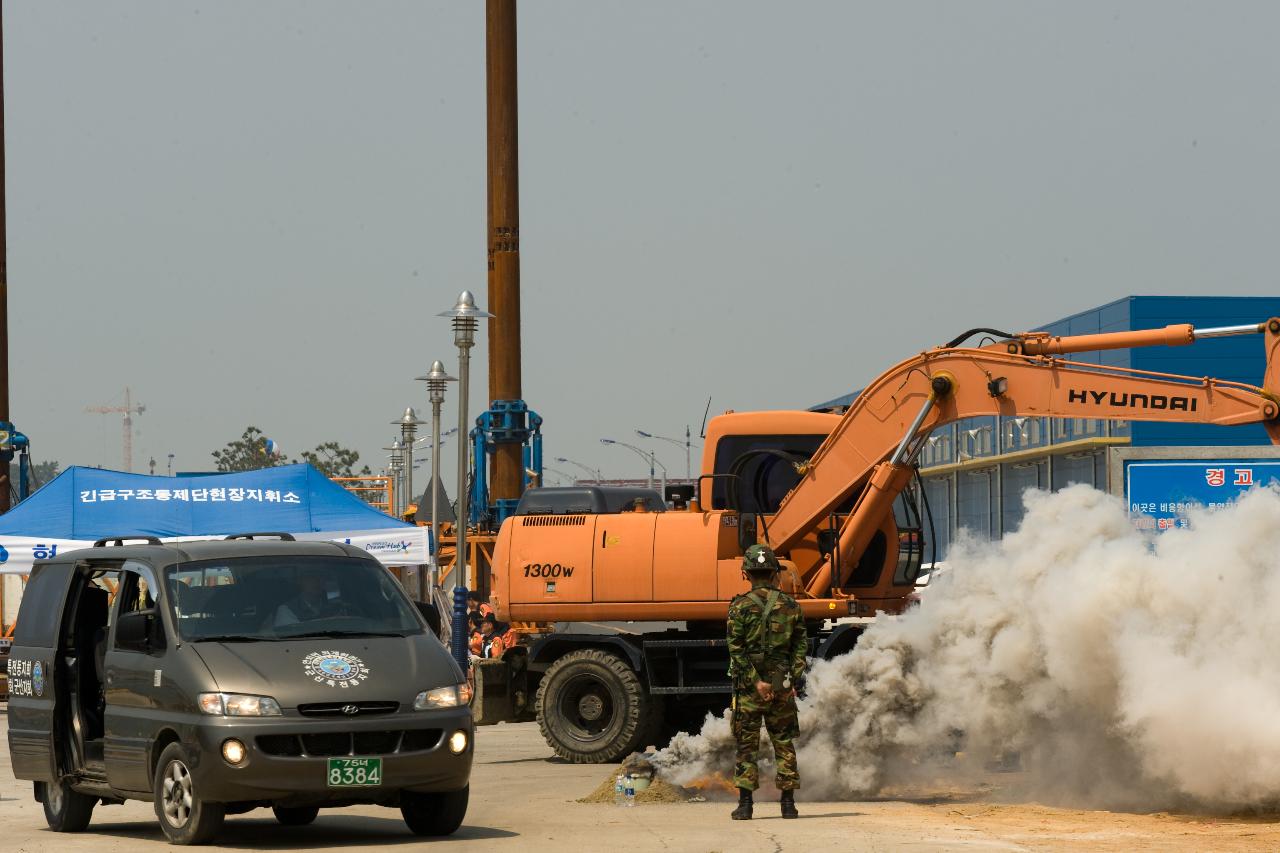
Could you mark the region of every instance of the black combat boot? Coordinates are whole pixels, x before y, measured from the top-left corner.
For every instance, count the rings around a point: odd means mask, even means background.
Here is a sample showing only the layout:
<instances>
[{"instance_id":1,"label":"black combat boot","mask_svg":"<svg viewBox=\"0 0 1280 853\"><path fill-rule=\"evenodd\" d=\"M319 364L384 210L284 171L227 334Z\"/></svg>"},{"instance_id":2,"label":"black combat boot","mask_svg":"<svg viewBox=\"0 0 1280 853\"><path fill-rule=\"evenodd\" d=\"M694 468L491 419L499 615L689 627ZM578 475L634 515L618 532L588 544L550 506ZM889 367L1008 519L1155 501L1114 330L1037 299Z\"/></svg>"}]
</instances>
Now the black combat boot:
<instances>
[{"instance_id":1,"label":"black combat boot","mask_svg":"<svg viewBox=\"0 0 1280 853\"><path fill-rule=\"evenodd\" d=\"M800 817L795 805L793 790L784 790L781 794L781 798L780 802L781 808L781 816L785 819L792 819Z\"/></svg>"},{"instance_id":2,"label":"black combat boot","mask_svg":"<svg viewBox=\"0 0 1280 853\"><path fill-rule=\"evenodd\" d=\"M753 798L752 791L745 788L739 788L739 802L738 806L731 814L731 819L736 820L748 820L752 819L753 809Z\"/></svg>"}]
</instances>

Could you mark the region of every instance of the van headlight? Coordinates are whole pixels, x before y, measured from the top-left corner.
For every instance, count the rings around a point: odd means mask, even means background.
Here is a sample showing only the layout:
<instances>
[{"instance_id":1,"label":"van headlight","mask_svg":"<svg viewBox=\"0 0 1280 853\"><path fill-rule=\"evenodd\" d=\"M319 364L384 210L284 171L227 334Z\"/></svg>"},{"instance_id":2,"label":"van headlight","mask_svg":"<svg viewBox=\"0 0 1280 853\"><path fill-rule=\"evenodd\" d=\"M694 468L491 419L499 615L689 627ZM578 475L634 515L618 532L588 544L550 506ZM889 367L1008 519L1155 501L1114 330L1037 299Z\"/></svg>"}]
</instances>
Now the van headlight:
<instances>
[{"instance_id":1,"label":"van headlight","mask_svg":"<svg viewBox=\"0 0 1280 853\"><path fill-rule=\"evenodd\" d=\"M425 710L443 708L456 707L469 704L471 697L471 689L468 684L463 683L421 692L416 696L413 704L414 710Z\"/></svg>"},{"instance_id":2,"label":"van headlight","mask_svg":"<svg viewBox=\"0 0 1280 853\"><path fill-rule=\"evenodd\" d=\"M205 714L231 716L278 716L282 714L280 706L273 697L228 693L202 693L197 696L199 709Z\"/></svg>"}]
</instances>

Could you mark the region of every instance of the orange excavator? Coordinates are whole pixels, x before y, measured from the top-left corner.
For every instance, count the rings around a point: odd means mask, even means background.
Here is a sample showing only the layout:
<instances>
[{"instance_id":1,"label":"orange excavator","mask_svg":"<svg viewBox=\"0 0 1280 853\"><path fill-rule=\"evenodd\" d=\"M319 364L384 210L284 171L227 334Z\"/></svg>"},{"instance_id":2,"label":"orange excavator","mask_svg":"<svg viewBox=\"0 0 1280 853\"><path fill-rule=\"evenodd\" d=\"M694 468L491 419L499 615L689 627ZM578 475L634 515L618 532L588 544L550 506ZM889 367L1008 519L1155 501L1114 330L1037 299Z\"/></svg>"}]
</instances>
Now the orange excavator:
<instances>
[{"instance_id":1,"label":"orange excavator","mask_svg":"<svg viewBox=\"0 0 1280 853\"><path fill-rule=\"evenodd\" d=\"M1263 424L1273 443L1280 443L1280 318L1257 324L1203 329L1177 324L1160 329L1067 337L977 329L893 366L864 389L843 415L790 411L727 413L709 422L700 477L694 491L669 490L672 505L651 490L590 487L530 489L499 532L492 563L491 600L501 619L547 623L598 623L594 629L552 631L509 653L502 669L484 674L478 713L481 723L536 714L547 741L559 755L573 762L610 762L659 739L664 729L685 724L728 699L724 621L731 598L749 588L739 569L744 549L762 540L782 558L782 587L797 599L810 622L811 656L827 659L851 649L864 623L846 618L900 612L909 604L923 560L928 505L918 480L917 458L932 430L960 419L989 415L1183 422L1224 425ZM1122 348L1189 345L1206 338L1255 334L1263 337L1266 363L1263 385L1077 363L1064 355ZM658 623L653 630L597 626L605 622ZM996 342L975 348L960 345L980 333Z\"/></svg>"}]
</instances>

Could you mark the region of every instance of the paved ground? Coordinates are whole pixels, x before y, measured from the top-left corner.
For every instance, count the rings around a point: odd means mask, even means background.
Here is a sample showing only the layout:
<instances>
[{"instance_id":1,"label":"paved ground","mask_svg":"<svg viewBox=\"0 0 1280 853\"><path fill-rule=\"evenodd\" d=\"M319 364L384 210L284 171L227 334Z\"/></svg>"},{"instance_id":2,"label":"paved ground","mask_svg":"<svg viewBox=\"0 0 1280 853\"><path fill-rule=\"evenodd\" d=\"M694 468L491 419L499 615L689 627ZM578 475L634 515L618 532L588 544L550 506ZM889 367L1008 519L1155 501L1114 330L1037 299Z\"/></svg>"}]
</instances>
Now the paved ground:
<instances>
[{"instance_id":1,"label":"paved ground","mask_svg":"<svg viewBox=\"0 0 1280 853\"><path fill-rule=\"evenodd\" d=\"M648 804L631 809L576 803L607 776L607 768L572 766L552 759L534 724L491 726L480 731L470 810L464 827L449 840L424 841L408 835L396 811L367 807L324 813L311 827L280 827L266 810L229 818L217 849L306 850L337 851L395 845L423 845L458 851L565 851L575 853L612 849L620 853L647 851L924 850L1234 851L1280 849L1280 815L1248 819L1166 815L1134 815L976 802L910 802L802 803L802 819L783 823L773 803L757 807L759 818L749 823L729 822L727 803ZM55 836L46 829L40 806L31 799L29 783L19 783L11 777L6 738L0 737L0 833L6 853L32 853L49 849L144 852L164 849L165 842L147 802L99 808L86 834ZM7 729L0 711L0 735Z\"/></svg>"}]
</instances>

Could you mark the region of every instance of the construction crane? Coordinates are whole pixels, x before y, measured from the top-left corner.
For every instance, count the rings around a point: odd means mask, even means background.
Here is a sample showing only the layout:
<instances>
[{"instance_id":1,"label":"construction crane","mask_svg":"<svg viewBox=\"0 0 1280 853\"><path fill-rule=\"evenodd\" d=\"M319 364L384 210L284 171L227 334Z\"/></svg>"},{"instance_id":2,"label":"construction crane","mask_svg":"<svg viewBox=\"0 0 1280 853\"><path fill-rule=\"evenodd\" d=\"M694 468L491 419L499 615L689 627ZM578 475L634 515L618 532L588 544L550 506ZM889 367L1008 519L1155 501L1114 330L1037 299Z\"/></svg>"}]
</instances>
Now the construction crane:
<instances>
[{"instance_id":1,"label":"construction crane","mask_svg":"<svg viewBox=\"0 0 1280 853\"><path fill-rule=\"evenodd\" d=\"M124 404L117 406L103 405L86 407L86 413L109 414L123 414L123 455L124 471L132 473L133 465L133 450L132 446L133 430L133 414L142 414L145 410L145 405L133 403L130 388L126 386L124 393Z\"/></svg>"}]
</instances>

